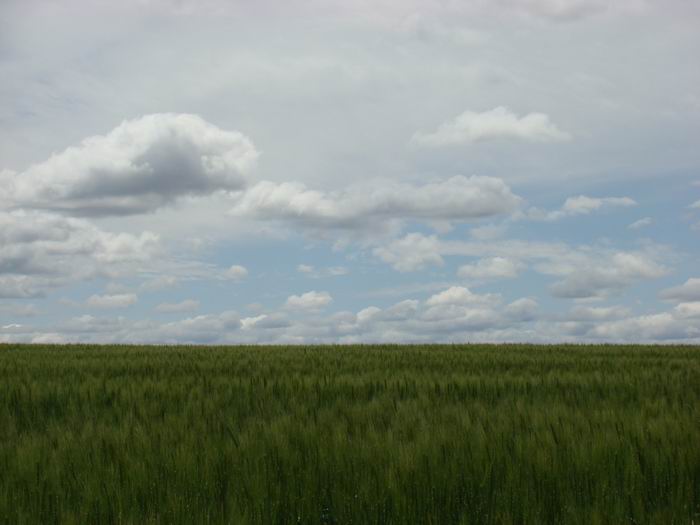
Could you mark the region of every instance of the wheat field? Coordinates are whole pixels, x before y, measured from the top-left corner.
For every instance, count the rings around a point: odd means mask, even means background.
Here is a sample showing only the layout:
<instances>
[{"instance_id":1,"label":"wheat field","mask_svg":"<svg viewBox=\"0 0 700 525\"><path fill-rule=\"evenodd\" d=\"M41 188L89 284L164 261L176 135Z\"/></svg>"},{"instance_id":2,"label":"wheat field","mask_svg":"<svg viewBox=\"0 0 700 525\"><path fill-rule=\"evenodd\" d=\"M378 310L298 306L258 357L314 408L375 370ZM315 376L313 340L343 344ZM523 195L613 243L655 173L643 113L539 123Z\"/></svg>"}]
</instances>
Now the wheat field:
<instances>
[{"instance_id":1,"label":"wheat field","mask_svg":"<svg viewBox=\"0 0 700 525\"><path fill-rule=\"evenodd\" d=\"M316 524L624 524L687 524L700 522L700 346L563 346L507 345L168 347L164 346L16 345L0 345L0 522L10 524L143 524L147 523Z\"/></svg>"}]
</instances>

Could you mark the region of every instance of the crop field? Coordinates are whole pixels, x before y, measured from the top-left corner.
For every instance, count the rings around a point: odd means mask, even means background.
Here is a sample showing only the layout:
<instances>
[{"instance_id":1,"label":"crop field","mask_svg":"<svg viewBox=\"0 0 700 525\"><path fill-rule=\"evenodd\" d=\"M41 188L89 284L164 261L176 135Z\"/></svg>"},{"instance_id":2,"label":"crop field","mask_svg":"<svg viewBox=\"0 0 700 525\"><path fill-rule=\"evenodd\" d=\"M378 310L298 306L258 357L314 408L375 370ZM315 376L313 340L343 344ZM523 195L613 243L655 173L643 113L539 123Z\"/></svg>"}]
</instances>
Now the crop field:
<instances>
[{"instance_id":1,"label":"crop field","mask_svg":"<svg viewBox=\"0 0 700 525\"><path fill-rule=\"evenodd\" d=\"M0 345L0 523L143 524L147 523L318 524L596 524L700 524L700 346L535 346L531 345L227 347L51 346Z\"/></svg>"}]
</instances>

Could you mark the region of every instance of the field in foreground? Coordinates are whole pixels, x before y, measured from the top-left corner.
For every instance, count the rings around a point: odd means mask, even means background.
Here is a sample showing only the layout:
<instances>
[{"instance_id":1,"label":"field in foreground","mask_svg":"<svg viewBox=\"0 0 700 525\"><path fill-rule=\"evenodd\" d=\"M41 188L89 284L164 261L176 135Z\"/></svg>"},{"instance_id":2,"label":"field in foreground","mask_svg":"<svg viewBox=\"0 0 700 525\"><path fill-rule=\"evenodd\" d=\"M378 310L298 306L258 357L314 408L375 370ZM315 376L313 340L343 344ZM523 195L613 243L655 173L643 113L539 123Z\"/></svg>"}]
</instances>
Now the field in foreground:
<instances>
[{"instance_id":1,"label":"field in foreground","mask_svg":"<svg viewBox=\"0 0 700 525\"><path fill-rule=\"evenodd\" d=\"M129 347L0 345L0 523L145 523L324 524L609 523L700 523L700 347L471 345L465 346L230 347Z\"/></svg>"}]
</instances>

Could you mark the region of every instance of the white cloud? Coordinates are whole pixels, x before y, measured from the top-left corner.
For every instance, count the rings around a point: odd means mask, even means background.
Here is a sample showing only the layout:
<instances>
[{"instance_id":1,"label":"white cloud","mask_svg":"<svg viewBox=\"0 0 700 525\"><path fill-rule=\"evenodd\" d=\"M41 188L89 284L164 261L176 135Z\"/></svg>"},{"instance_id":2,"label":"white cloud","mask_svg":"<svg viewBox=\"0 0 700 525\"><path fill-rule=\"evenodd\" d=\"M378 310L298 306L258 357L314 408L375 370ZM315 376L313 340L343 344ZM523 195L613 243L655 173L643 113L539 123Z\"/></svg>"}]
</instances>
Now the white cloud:
<instances>
[{"instance_id":1,"label":"white cloud","mask_svg":"<svg viewBox=\"0 0 700 525\"><path fill-rule=\"evenodd\" d=\"M398 271L403 272L408 272L420 270L430 265L439 266L443 265L444 261L439 252L440 242L438 238L434 235L428 236L418 233L410 233L400 239L391 241L387 246L378 247L373 250L374 255L378 257L383 261L389 264Z\"/></svg>"},{"instance_id":2,"label":"white cloud","mask_svg":"<svg viewBox=\"0 0 700 525\"><path fill-rule=\"evenodd\" d=\"M562 207L558 210L548 212L537 208L532 208L520 215L516 215L516 218L526 217L532 220L554 221L566 217L582 215L587 215L593 212L615 207L630 207L635 206L639 203L628 197L605 197L599 198L580 195L579 196L567 198Z\"/></svg>"},{"instance_id":3,"label":"white cloud","mask_svg":"<svg viewBox=\"0 0 700 525\"><path fill-rule=\"evenodd\" d=\"M666 289L660 293L660 297L665 300L680 302L689 302L700 301L700 278L690 278L682 285Z\"/></svg>"},{"instance_id":4,"label":"white cloud","mask_svg":"<svg viewBox=\"0 0 700 525\"><path fill-rule=\"evenodd\" d=\"M498 295L489 294L483 295L475 294L465 287L457 286L453 286L448 289L433 295L426 300L426 305L431 306L456 305L487 304L492 304L499 301Z\"/></svg>"},{"instance_id":5,"label":"white cloud","mask_svg":"<svg viewBox=\"0 0 700 525\"><path fill-rule=\"evenodd\" d=\"M291 309L312 310L317 310L328 306L332 301L332 297L328 292L324 291L319 292L315 291L310 291L299 295L292 295L287 298L286 302L286 306Z\"/></svg>"},{"instance_id":6,"label":"white cloud","mask_svg":"<svg viewBox=\"0 0 700 525\"><path fill-rule=\"evenodd\" d=\"M312 265L300 264L297 267L297 271L301 273L307 274L311 274L314 272L314 268Z\"/></svg>"},{"instance_id":7,"label":"white cloud","mask_svg":"<svg viewBox=\"0 0 700 525\"><path fill-rule=\"evenodd\" d=\"M242 318L240 321L242 330L249 330L253 328L257 324L264 320L268 317L265 313L257 316L251 317Z\"/></svg>"},{"instance_id":8,"label":"white cloud","mask_svg":"<svg viewBox=\"0 0 700 525\"><path fill-rule=\"evenodd\" d=\"M241 280L248 276L248 270L244 266L238 265L233 265L225 272L225 277L232 280Z\"/></svg>"},{"instance_id":9,"label":"white cloud","mask_svg":"<svg viewBox=\"0 0 700 525\"><path fill-rule=\"evenodd\" d=\"M556 262L544 266L541 270L545 273L560 274L564 275L564 279L550 286L550 291L555 297L566 298L582 298L603 297L618 293L637 281L662 277L669 272L666 268L651 258L649 254L629 252L618 252L602 260L597 261L591 258L574 267L568 266L575 261L563 262L559 268Z\"/></svg>"},{"instance_id":10,"label":"white cloud","mask_svg":"<svg viewBox=\"0 0 700 525\"><path fill-rule=\"evenodd\" d=\"M681 303L675 306L674 310L676 314L680 317L685 318L700 318L700 301L696 301L692 302L687 302Z\"/></svg>"},{"instance_id":11,"label":"white cloud","mask_svg":"<svg viewBox=\"0 0 700 525\"><path fill-rule=\"evenodd\" d=\"M84 220L68 218L40 211L13 211L0 213L0 297L29 297L41 295L50 289L76 281L102 276L110 277L134 271L152 261L161 251L160 238L149 231L137 235L126 233L114 233L101 230Z\"/></svg>"},{"instance_id":12,"label":"white cloud","mask_svg":"<svg viewBox=\"0 0 700 525\"><path fill-rule=\"evenodd\" d=\"M678 319L671 313L665 312L639 316L621 320L599 323L590 330L591 335L609 341L624 341L633 342L673 340L677 340L700 337L700 329Z\"/></svg>"},{"instance_id":13,"label":"white cloud","mask_svg":"<svg viewBox=\"0 0 700 525\"><path fill-rule=\"evenodd\" d=\"M311 265L301 264L296 267L298 272L313 278L330 277L335 277L347 275L349 272L349 268L342 266L334 266L322 268L316 268Z\"/></svg>"},{"instance_id":14,"label":"white cloud","mask_svg":"<svg viewBox=\"0 0 700 525\"><path fill-rule=\"evenodd\" d=\"M191 299L187 299L180 302L172 303L161 303L156 307L156 311L162 313L176 313L194 311L200 308L200 302L196 300Z\"/></svg>"},{"instance_id":15,"label":"white cloud","mask_svg":"<svg viewBox=\"0 0 700 525\"><path fill-rule=\"evenodd\" d=\"M581 195L576 197L567 198L562 208L563 213L571 215L586 214L599 209L604 206L617 206L628 207L638 205L635 201L628 197L617 197L595 198Z\"/></svg>"},{"instance_id":16,"label":"white cloud","mask_svg":"<svg viewBox=\"0 0 700 525\"><path fill-rule=\"evenodd\" d=\"M418 132L412 137L411 142L421 146L435 147L466 144L497 139L514 139L532 142L554 142L565 141L571 138L569 134L560 130L557 126L552 123L547 115L542 113L532 113L519 117L507 108L501 106L481 113L466 111L451 121L441 124L435 132L428 133Z\"/></svg>"},{"instance_id":17,"label":"white cloud","mask_svg":"<svg viewBox=\"0 0 700 525\"><path fill-rule=\"evenodd\" d=\"M650 217L644 217L632 223L627 227L630 229L638 229L643 228L652 224L653 222L652 218Z\"/></svg>"},{"instance_id":18,"label":"white cloud","mask_svg":"<svg viewBox=\"0 0 700 525\"><path fill-rule=\"evenodd\" d=\"M700 199L689 206L689 208L694 209L700 209Z\"/></svg>"},{"instance_id":19,"label":"white cloud","mask_svg":"<svg viewBox=\"0 0 700 525\"><path fill-rule=\"evenodd\" d=\"M32 166L22 173L4 173L0 182L0 201L6 200L18 206L51 210L73 215L90 216L125 215L151 212L184 196L205 195L220 190L240 190L245 184L244 176L255 164L258 154L250 140L238 132L222 130L195 115L181 114L155 114L124 122L106 135L95 136L84 139L81 144L54 155L44 162Z\"/></svg>"},{"instance_id":20,"label":"white cloud","mask_svg":"<svg viewBox=\"0 0 700 525\"><path fill-rule=\"evenodd\" d=\"M519 271L523 266L516 261L503 257L482 258L474 264L464 265L460 266L456 274L462 278L480 280L502 279L513 278L517 276Z\"/></svg>"},{"instance_id":21,"label":"white cloud","mask_svg":"<svg viewBox=\"0 0 700 525\"><path fill-rule=\"evenodd\" d=\"M138 301L138 296L130 292L125 294L116 294L94 295L91 296L87 299L86 304L91 307L108 309L125 308L134 304Z\"/></svg>"},{"instance_id":22,"label":"white cloud","mask_svg":"<svg viewBox=\"0 0 700 525\"><path fill-rule=\"evenodd\" d=\"M400 271L414 271L430 265L443 265L445 256L458 256L507 259L532 262L531 268L538 273L559 278L549 289L554 296L566 298L587 298L604 297L616 294L638 282L667 275L669 269L660 262L671 254L669 248L650 245L641 250L627 251L614 250L607 246L572 246L562 243L509 240L477 241L442 240L434 235L428 236L418 233L412 233L373 250L374 255Z\"/></svg>"},{"instance_id":23,"label":"white cloud","mask_svg":"<svg viewBox=\"0 0 700 525\"><path fill-rule=\"evenodd\" d=\"M510 212L516 209L520 200L501 179L481 176L455 176L445 180L418 185L386 181L377 181L371 184L354 186L343 191L325 192L308 189L301 183L276 183L267 181L261 182L244 192L239 193L231 213L236 216L250 217L261 220L275 220L313 229L365 229L373 231L390 227L392 221L400 220L435 221L462 221Z\"/></svg>"}]
</instances>

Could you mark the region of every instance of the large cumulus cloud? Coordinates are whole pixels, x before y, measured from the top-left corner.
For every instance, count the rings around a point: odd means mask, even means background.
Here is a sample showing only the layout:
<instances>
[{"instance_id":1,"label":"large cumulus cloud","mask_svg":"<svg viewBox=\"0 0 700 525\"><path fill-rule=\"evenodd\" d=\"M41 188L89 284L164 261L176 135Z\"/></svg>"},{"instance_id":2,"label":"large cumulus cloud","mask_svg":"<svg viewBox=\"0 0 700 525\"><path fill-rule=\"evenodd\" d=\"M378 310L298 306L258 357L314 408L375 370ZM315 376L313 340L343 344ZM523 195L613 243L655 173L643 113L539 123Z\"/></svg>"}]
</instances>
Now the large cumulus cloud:
<instances>
[{"instance_id":1,"label":"large cumulus cloud","mask_svg":"<svg viewBox=\"0 0 700 525\"><path fill-rule=\"evenodd\" d=\"M185 114L154 114L124 122L107 134L88 137L79 144L54 155L20 173L5 171L0 174L0 200L18 207L51 210L75 216L93 216L126 215L151 212L184 196L206 195L221 190L239 190L245 186L245 175L255 164L258 154L252 142L240 132L223 130L195 115Z\"/></svg>"}]
</instances>

